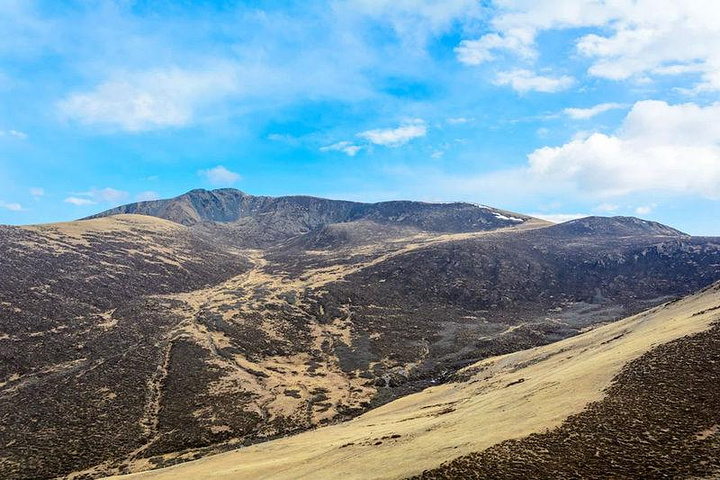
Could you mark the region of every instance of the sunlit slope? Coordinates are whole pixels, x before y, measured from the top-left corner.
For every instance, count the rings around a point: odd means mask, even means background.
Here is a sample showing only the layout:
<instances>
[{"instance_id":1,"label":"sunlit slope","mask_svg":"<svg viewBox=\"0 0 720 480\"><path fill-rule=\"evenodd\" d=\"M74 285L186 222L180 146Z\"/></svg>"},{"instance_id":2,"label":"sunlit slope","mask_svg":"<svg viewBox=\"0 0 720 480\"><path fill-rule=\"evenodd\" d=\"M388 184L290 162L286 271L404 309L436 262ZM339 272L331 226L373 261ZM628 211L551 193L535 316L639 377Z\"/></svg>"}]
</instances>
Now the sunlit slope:
<instances>
[{"instance_id":1,"label":"sunlit slope","mask_svg":"<svg viewBox=\"0 0 720 480\"><path fill-rule=\"evenodd\" d=\"M462 455L479 451L504 440L522 437L558 426L569 416L583 410L586 405L603 397L603 391L626 364L657 346L706 329L720 317L720 286L716 284L696 294L554 344L485 360L465 369L462 381L430 388L422 392L402 398L345 423L164 469L136 474L132 478L158 479L171 478L336 479L401 478L416 474Z\"/></svg>"}]
</instances>

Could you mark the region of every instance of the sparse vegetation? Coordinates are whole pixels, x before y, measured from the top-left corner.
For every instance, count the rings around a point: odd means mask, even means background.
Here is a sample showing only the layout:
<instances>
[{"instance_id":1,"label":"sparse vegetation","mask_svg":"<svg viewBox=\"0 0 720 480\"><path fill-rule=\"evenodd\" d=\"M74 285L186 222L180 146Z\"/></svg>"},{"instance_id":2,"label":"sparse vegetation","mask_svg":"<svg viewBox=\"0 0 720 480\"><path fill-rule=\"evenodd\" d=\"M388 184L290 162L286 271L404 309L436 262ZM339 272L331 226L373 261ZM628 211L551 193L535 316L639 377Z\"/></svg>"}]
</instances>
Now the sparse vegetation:
<instances>
[{"instance_id":1,"label":"sparse vegetation","mask_svg":"<svg viewBox=\"0 0 720 480\"><path fill-rule=\"evenodd\" d=\"M525 217L464 204L437 205L394 202L373 207L301 197L262 201L226 191L219 202L203 204L210 192L199 193L193 222L125 214L63 224L0 229L0 310L0 470L0 477L31 478L77 474L88 478L168 465L346 420L403 396L451 380L458 385L491 375L478 360L571 338L593 325L614 320L697 290L720 278L720 241L689 237L666 227L624 219L558 228ZM268 220L225 218L238 200L274 209ZM405 432L388 431L364 440L345 441L340 444L390 446L406 440ZM455 403L426 410L431 418L450 418L460 409ZM532 383L531 376L505 381L508 392ZM187 208L165 208L155 202L154 214L188 213ZM603 339L609 347L626 341L627 331Z\"/></svg>"}]
</instances>

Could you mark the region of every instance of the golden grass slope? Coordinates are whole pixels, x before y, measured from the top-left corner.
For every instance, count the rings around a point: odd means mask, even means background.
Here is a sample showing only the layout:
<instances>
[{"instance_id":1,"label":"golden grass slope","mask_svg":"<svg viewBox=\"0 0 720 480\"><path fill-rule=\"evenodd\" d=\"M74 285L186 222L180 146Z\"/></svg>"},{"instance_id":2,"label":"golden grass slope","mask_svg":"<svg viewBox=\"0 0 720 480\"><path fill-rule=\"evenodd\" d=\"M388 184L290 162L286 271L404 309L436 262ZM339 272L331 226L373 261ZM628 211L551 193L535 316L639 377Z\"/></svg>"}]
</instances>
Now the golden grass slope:
<instances>
[{"instance_id":1,"label":"golden grass slope","mask_svg":"<svg viewBox=\"0 0 720 480\"><path fill-rule=\"evenodd\" d=\"M720 306L720 291L716 285L677 302L667 304L554 344L488 359L469 367L467 381L439 386L402 398L345 423L316 430L161 470L139 473L123 478L150 479L338 479L390 479L407 477L467 453L480 451L503 440L522 437L560 425L568 416L582 411L587 404L602 398L604 390L625 364L656 346L706 329L720 317L720 311L712 308Z\"/></svg>"},{"instance_id":2,"label":"golden grass slope","mask_svg":"<svg viewBox=\"0 0 720 480\"><path fill-rule=\"evenodd\" d=\"M62 243L88 244L88 236L96 235L122 233L137 236L144 234L165 234L182 231L187 227L162 219L143 215L127 214L122 214L103 218L65 222L20 226L19 228L45 236L51 241Z\"/></svg>"}]
</instances>

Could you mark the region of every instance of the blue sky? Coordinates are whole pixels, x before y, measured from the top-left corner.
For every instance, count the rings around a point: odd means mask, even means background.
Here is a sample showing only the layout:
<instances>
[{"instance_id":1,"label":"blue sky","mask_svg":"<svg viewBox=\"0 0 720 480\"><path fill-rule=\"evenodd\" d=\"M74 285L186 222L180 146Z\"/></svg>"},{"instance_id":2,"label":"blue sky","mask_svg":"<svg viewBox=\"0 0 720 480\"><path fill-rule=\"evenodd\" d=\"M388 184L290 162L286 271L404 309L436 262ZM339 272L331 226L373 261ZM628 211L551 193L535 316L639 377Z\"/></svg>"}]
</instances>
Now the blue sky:
<instances>
[{"instance_id":1,"label":"blue sky","mask_svg":"<svg viewBox=\"0 0 720 480\"><path fill-rule=\"evenodd\" d=\"M560 220L591 214L630 215L661 221L694 234L720 235L720 34L720 9L714 1L615 0L535 1L416 0L278 1L64 1L2 0L0 8L0 223L19 224L71 220L133 200L172 197L193 188L234 187L256 195L306 194L363 201L402 199L476 202Z\"/></svg>"}]
</instances>

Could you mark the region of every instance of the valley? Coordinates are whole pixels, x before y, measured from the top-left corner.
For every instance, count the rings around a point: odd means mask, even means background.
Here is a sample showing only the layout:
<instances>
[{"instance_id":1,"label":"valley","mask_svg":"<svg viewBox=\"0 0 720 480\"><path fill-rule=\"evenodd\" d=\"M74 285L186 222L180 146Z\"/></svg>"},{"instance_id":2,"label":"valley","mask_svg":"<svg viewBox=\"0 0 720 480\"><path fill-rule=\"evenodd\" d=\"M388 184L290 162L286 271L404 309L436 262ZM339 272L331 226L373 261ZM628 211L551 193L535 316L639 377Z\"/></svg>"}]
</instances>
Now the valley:
<instances>
[{"instance_id":1,"label":"valley","mask_svg":"<svg viewBox=\"0 0 720 480\"><path fill-rule=\"evenodd\" d=\"M238 191L192 191L176 199L128 206L82 221L26 227L2 227L0 234L2 283L0 305L0 445L0 473L11 478L58 476L93 478L165 467L240 448L237 453L255 451L328 429L332 431L417 400L417 395L463 390L448 400L433 399L426 411L409 413L408 428L453 418L468 382L475 384L477 363L502 355L531 355L531 349L595 332L596 327L692 293L720 279L720 240L689 236L662 225L626 217L593 217L559 225L484 206L406 202L370 205L300 197L258 200ZM537 425L517 426L480 442L469 440L450 455L432 455L438 462L425 464L408 454L408 461L427 468L500 441L536 432ZM554 425L595 399L632 352L591 385L599 388L551 415L543 425ZM343 443L393 445L419 433L363 430ZM467 415L485 415L482 409L469 404ZM253 206L238 218L230 212L245 205ZM432 436L418 442L438 443Z\"/></svg>"},{"instance_id":2,"label":"valley","mask_svg":"<svg viewBox=\"0 0 720 480\"><path fill-rule=\"evenodd\" d=\"M550 345L487 359L460 371L457 380L399 399L348 422L162 470L118 478L139 479L190 478L325 479L340 476L353 479L406 478L420 473L419 478L521 478L531 467L534 478L549 478L555 475L602 479L608 460L628 475L641 475L654 465L658 475L682 464L689 474L706 474L716 471L720 443L714 434L720 397L712 386L717 380L717 349L703 350L720 339L720 283L699 293ZM680 370L704 377L684 400L679 391L667 397ZM642 454L643 449L669 453L675 446L666 442L671 437L699 462L670 456ZM586 454L582 449L589 450L598 460L572 463L573 456ZM686 419L683 408L704 413L696 418ZM645 392L651 381L664 377L666 382ZM616 420L607 431L598 421ZM661 358L681 360L675 365ZM631 404L634 410L623 411Z\"/></svg>"}]
</instances>

